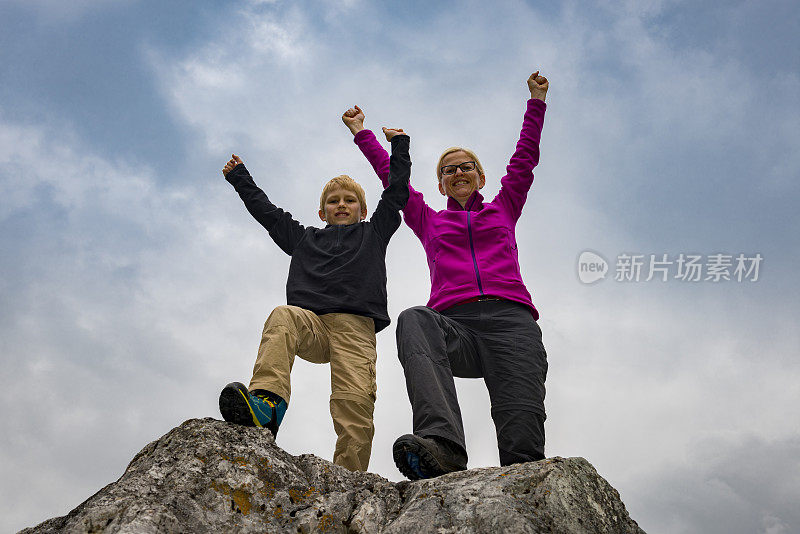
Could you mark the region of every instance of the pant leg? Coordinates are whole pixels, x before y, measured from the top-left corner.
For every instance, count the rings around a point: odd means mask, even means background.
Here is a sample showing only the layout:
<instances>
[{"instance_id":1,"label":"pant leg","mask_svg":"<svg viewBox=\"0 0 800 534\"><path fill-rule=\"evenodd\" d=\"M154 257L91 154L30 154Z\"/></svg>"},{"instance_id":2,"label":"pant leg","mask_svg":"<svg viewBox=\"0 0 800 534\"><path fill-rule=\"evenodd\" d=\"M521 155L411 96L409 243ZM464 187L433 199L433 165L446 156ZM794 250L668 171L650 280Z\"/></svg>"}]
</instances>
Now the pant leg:
<instances>
[{"instance_id":1,"label":"pant leg","mask_svg":"<svg viewBox=\"0 0 800 534\"><path fill-rule=\"evenodd\" d=\"M480 352L483 357L484 377L491 400L491 413L495 424L501 465L506 465L543 459L545 442L544 423L546 418L544 406L547 357L542 341L540 328L526 308L511 303L503 302L482 303L485 315L480 323L484 328L479 337Z\"/></svg>"},{"instance_id":2,"label":"pant leg","mask_svg":"<svg viewBox=\"0 0 800 534\"><path fill-rule=\"evenodd\" d=\"M374 429L373 417L376 394L376 340L373 319L364 316L342 313L332 313L320 316L328 328L330 343L331 384L330 411L337 436L336 446L333 458L334 463L355 471L366 471L369 465Z\"/></svg>"},{"instance_id":3,"label":"pant leg","mask_svg":"<svg viewBox=\"0 0 800 534\"><path fill-rule=\"evenodd\" d=\"M281 305L274 309L265 323L252 378L249 386L249 390L262 389L270 391L280 396L288 403L291 395L290 376L295 354L312 363L327 363L330 359L328 348L329 341L326 327L317 315L310 311L296 306Z\"/></svg>"},{"instance_id":4,"label":"pant leg","mask_svg":"<svg viewBox=\"0 0 800 534\"><path fill-rule=\"evenodd\" d=\"M474 340L468 329L458 322L424 306L417 306L404 311L398 316L397 335L398 356L403 367L413 415L413 433L422 437L438 437L445 438L457 444L466 452L463 424L453 377L480 377L481 371Z\"/></svg>"}]
</instances>

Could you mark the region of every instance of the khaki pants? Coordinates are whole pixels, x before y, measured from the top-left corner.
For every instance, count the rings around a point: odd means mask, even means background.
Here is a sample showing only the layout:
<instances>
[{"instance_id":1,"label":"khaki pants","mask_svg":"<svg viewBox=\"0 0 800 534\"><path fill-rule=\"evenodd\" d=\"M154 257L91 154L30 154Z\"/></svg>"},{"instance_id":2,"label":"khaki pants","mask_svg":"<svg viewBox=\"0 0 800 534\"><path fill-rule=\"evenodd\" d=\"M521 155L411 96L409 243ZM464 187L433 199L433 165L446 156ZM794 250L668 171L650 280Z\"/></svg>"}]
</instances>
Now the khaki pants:
<instances>
[{"instance_id":1,"label":"khaki pants","mask_svg":"<svg viewBox=\"0 0 800 534\"><path fill-rule=\"evenodd\" d=\"M249 386L250 390L263 389L273 392L289 402L291 392L290 373L296 355L311 363L331 363L331 383L330 410L337 438L333 462L354 471L367 471L374 433L373 414L376 391L376 342L373 319L367 317L344 313L334 313L319 315L297 306L278 306L270 315L265 324L252 379Z\"/></svg>"}]
</instances>

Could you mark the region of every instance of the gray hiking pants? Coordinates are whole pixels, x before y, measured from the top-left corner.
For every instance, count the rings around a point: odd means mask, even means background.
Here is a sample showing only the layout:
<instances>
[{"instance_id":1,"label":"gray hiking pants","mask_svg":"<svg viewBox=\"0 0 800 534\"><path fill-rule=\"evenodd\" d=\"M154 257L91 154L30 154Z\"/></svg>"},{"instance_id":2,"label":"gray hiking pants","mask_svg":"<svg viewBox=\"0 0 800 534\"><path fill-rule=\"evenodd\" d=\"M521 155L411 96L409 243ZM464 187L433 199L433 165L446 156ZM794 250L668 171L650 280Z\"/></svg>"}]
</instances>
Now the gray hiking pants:
<instances>
[{"instance_id":1,"label":"gray hiking pants","mask_svg":"<svg viewBox=\"0 0 800 534\"><path fill-rule=\"evenodd\" d=\"M403 311L398 318L397 335L399 359L403 366L413 414L413 433L422 437L441 437L456 443L466 451L463 425L453 377L476 378L483 377L490 396L492 417L495 425L501 465L544 459L545 383L548 365L540 329L530 312L525 306L503 300L489 300L457 305L440 313L428 307L420 306Z\"/></svg>"}]
</instances>

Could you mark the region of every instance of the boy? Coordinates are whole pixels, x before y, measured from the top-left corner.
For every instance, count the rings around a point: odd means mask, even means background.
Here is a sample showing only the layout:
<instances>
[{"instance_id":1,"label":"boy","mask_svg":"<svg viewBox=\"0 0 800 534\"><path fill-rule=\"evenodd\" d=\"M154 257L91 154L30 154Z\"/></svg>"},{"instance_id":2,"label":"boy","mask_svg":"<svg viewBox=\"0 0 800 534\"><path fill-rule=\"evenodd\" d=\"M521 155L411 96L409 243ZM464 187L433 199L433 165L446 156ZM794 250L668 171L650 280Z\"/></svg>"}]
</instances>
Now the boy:
<instances>
[{"instance_id":1,"label":"boy","mask_svg":"<svg viewBox=\"0 0 800 534\"><path fill-rule=\"evenodd\" d=\"M331 384L330 411L337 436L334 463L355 471L367 471L374 432L373 413L376 390L376 333L388 325L385 258L386 246L401 222L399 212L407 202L410 172L409 137L400 129L383 128L392 149L389 183L372 217L365 223L367 208L362 187L345 174L327 182L320 199L319 218L328 225L324 228L304 227L288 213L272 204L265 193L256 185L239 157L234 154L223 170L226 180L232 184L255 219L266 228L277 245L292 257L287 282L287 305L276 308L267 319L249 388L238 382L228 384L221 393L219 401L221 413L226 421L249 426L267 427L276 435L290 400L290 373L295 355L313 363L331 363Z\"/></svg>"}]
</instances>

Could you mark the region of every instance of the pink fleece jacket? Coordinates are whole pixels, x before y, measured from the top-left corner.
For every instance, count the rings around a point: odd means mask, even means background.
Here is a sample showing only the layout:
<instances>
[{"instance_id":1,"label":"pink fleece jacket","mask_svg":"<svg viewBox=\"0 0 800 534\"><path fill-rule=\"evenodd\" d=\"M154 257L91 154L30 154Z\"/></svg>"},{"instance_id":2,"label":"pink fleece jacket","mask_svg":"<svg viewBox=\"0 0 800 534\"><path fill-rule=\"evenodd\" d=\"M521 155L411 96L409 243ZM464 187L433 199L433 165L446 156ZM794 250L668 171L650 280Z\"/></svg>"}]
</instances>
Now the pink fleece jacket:
<instances>
[{"instance_id":1,"label":"pink fleece jacket","mask_svg":"<svg viewBox=\"0 0 800 534\"><path fill-rule=\"evenodd\" d=\"M491 202L485 203L482 195L476 190L463 207L453 198L448 197L447 210L435 211L426 204L421 193L410 187L410 197L403 211L405 221L420 240L426 252L431 281L431 293L428 306L440 312L465 300L483 296L499 297L524 304L530 308L535 319L539 316L520 274L515 228L534 178L533 171L539 160L539 145L546 107L545 103L538 99L529 99L519 140L507 168L507 173L501 180L501 189ZM385 187L388 185L389 155L370 130L362 130L356 134L354 141L370 163Z\"/></svg>"}]
</instances>

